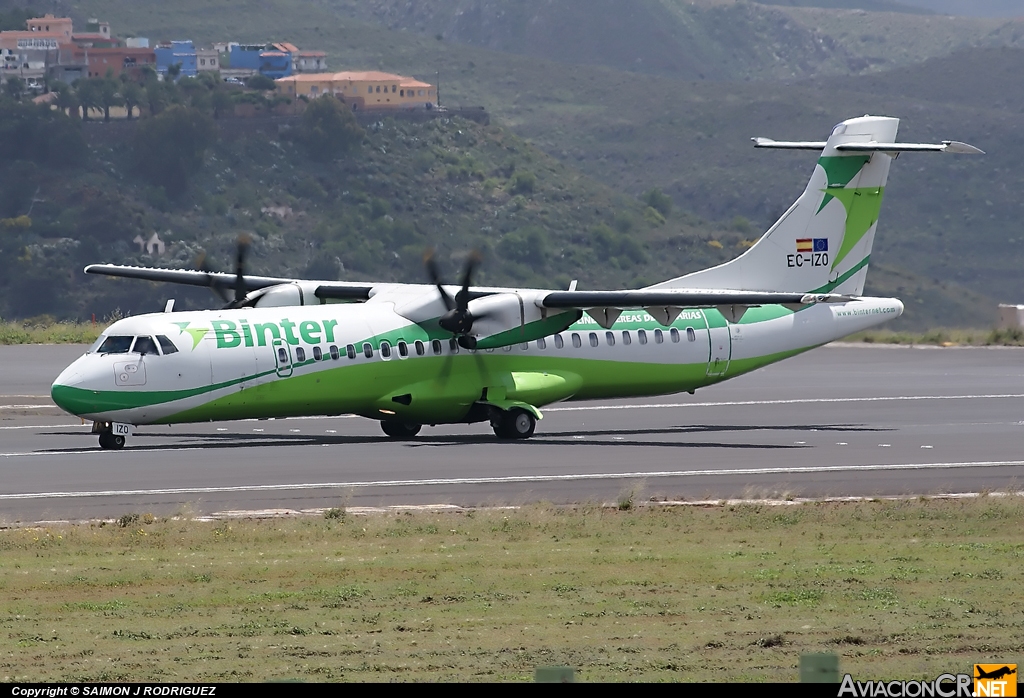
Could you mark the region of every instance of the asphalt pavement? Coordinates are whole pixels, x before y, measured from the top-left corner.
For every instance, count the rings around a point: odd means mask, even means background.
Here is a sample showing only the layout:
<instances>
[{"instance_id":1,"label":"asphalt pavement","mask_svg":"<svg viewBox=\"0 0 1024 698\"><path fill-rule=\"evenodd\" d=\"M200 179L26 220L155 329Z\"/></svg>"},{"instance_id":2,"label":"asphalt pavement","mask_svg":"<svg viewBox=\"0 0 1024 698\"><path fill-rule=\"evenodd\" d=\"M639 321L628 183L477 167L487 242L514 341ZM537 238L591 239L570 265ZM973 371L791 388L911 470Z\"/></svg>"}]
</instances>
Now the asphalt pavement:
<instances>
[{"instance_id":1,"label":"asphalt pavement","mask_svg":"<svg viewBox=\"0 0 1024 698\"><path fill-rule=\"evenodd\" d=\"M394 442L384 436L376 422L354 417L307 418L141 427L122 452L101 451L87 424L62 413L48 399L49 384L84 348L63 346L0 347L0 522L111 518L130 512L160 514L393 505L502 505L541 501L560 503L613 501L632 495L634 501L758 497L875 496L1024 489L1024 350L1012 348L926 348L831 345L689 395L588 403L566 403L546 408L534 438L524 442L498 442L485 424L426 427L416 441Z\"/></svg>"}]
</instances>

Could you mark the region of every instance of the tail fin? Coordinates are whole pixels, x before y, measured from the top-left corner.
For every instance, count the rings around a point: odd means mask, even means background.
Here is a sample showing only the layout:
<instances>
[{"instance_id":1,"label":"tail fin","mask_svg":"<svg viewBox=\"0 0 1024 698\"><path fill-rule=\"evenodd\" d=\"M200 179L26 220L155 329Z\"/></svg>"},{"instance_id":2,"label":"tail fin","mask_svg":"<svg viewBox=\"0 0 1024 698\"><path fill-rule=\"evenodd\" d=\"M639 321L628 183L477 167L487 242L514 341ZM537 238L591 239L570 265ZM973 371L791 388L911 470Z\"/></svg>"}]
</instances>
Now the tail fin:
<instances>
[{"instance_id":1,"label":"tail fin","mask_svg":"<svg viewBox=\"0 0 1024 698\"><path fill-rule=\"evenodd\" d=\"M895 144L899 119L887 117L864 116L845 121L837 125L826 143L783 143L755 138L759 147L822 149L818 162L804 192L782 217L743 255L724 264L658 284L654 288L735 289L740 290L827 293L862 295L880 208L891 162L900 150L950 150L950 145Z\"/></svg>"}]
</instances>

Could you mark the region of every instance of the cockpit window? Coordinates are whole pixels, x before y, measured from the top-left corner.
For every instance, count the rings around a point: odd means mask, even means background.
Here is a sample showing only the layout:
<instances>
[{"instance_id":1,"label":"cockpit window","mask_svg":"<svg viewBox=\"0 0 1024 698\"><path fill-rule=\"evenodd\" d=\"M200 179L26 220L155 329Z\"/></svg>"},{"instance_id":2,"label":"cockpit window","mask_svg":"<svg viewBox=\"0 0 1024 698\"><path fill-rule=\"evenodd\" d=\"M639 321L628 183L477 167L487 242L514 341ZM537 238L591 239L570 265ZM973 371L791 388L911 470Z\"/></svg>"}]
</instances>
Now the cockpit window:
<instances>
[{"instance_id":1,"label":"cockpit window","mask_svg":"<svg viewBox=\"0 0 1024 698\"><path fill-rule=\"evenodd\" d=\"M157 339L164 355L176 353L178 350L168 337L163 335L158 335Z\"/></svg>"},{"instance_id":2,"label":"cockpit window","mask_svg":"<svg viewBox=\"0 0 1024 698\"><path fill-rule=\"evenodd\" d=\"M134 353L145 354L158 354L156 344L152 338L148 336L139 336L136 340L133 350Z\"/></svg>"},{"instance_id":3,"label":"cockpit window","mask_svg":"<svg viewBox=\"0 0 1024 698\"><path fill-rule=\"evenodd\" d=\"M105 335L101 335L89 348L86 353L96 353L100 347L107 338Z\"/></svg>"},{"instance_id":4,"label":"cockpit window","mask_svg":"<svg viewBox=\"0 0 1024 698\"><path fill-rule=\"evenodd\" d=\"M109 353L127 353L131 347L134 337L132 336L108 336L99 347L97 351L102 354Z\"/></svg>"}]
</instances>

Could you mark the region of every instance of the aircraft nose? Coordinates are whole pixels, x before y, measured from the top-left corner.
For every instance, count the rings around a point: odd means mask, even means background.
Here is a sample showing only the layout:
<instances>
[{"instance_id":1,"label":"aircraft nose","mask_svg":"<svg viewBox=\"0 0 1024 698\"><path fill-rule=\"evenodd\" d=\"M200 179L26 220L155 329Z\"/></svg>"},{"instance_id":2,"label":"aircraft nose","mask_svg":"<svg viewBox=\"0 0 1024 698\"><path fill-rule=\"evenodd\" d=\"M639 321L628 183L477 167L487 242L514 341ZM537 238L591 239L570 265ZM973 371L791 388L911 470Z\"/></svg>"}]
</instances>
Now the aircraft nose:
<instances>
[{"instance_id":1,"label":"aircraft nose","mask_svg":"<svg viewBox=\"0 0 1024 698\"><path fill-rule=\"evenodd\" d=\"M85 380L77 361L68 367L56 378L51 387L51 397L56 405L62 409L72 414L76 414L76 408L81 408L80 401L75 399L76 387Z\"/></svg>"}]
</instances>

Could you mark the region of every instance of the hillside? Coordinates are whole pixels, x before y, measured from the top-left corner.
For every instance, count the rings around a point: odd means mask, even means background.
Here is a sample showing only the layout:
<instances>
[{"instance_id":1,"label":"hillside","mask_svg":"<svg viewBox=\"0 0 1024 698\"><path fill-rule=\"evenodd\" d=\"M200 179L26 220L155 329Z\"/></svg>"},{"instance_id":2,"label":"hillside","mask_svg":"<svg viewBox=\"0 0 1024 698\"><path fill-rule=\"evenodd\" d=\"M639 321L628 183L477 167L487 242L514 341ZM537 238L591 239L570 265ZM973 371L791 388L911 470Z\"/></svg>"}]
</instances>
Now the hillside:
<instances>
[{"instance_id":1,"label":"hillside","mask_svg":"<svg viewBox=\"0 0 1024 698\"><path fill-rule=\"evenodd\" d=\"M132 168L132 144L144 122L90 123L85 130L90 152L78 163L62 167L20 155L0 164L0 176L19 183L0 192L0 313L11 318L47 314L76 318L102 317L117 309L134 312L159 310L167 296L178 297L180 307L209 307L217 303L208 292L83 276L79 269L94 262L191 267L204 249L213 268L231 269L236 238L243 233L253 238L250 272L310 277L424 282L423 251L435 247L449 277L455 280L464 254L475 247L485 255L478 283L558 287L578 278L582 288L637 286L719 262L741 250L744 235L665 210L668 216L584 177L499 127L446 118L418 123L385 119L371 123L355 151L323 163L287 135L301 125L301 119L221 119L218 137L188 187L177 197L149 183ZM157 233L167 246L164 256L146 254L132 239ZM54 120L61 129L76 129L79 125L62 116Z\"/></svg>"},{"instance_id":2,"label":"hillside","mask_svg":"<svg viewBox=\"0 0 1024 698\"><path fill-rule=\"evenodd\" d=\"M796 79L817 75L858 73L907 64L942 55L958 47L984 42L1002 21L928 16L921 9L885 0L794 0L764 3L729 0L594 0L552 3L545 0L430 0L411 4L402 0L330 0L327 5L344 17L458 43L578 65L591 65L690 80L745 80Z\"/></svg>"},{"instance_id":3,"label":"hillside","mask_svg":"<svg viewBox=\"0 0 1024 698\"><path fill-rule=\"evenodd\" d=\"M874 260L882 267L913 272L906 277L927 311L900 319L909 326L987 324L993 301L981 301L982 316L970 313L963 288L1005 301L1019 301L1017 234L1019 180L1016 97L1023 60L1019 50L968 49L947 60L839 81L833 77L796 84L687 81L584 65L567 69L563 63L478 48L407 31L393 31L333 14L325 4L309 4L303 13L291 13L286 0L262 0L259 12L236 13L224 2L185 3L141 6L118 0L88 0L80 10L120 17L125 28L141 35L192 36L201 42L223 37L223 26L243 40L282 35L301 45L328 49L332 66L380 68L431 79L432 68L441 70L441 94L446 103L485 104L497 122L570 167L632 198L655 186L666 190L679 208L726 228L735 225L749 236L769 225L801 191L812 166L807 154L756 152L748 145L750 135L821 139L840 118L870 112L902 116L901 138L921 140L955 138L973 142L990 153L983 158L905 157L893 169ZM878 290L879 276L871 274L868 288ZM1002 23L1012 40L1016 25Z\"/></svg>"}]
</instances>

